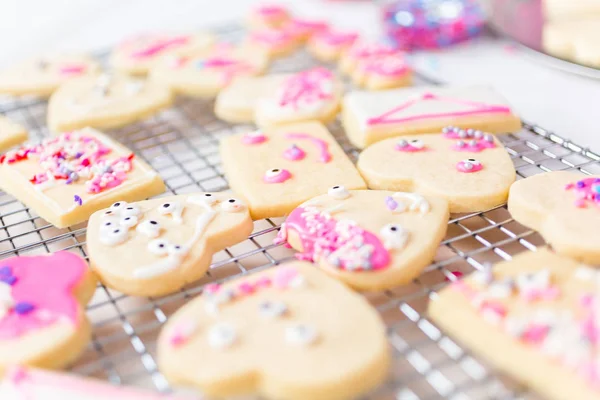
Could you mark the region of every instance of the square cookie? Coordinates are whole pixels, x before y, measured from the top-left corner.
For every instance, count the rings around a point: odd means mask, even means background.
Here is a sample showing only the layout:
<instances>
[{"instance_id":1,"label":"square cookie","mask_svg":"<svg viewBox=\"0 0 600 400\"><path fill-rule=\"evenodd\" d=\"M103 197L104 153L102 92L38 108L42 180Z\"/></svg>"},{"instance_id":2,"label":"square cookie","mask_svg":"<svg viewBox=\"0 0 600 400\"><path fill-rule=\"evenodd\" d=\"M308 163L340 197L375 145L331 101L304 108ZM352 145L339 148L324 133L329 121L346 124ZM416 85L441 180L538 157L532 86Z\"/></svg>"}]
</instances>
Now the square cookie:
<instances>
[{"instance_id":1,"label":"square cookie","mask_svg":"<svg viewBox=\"0 0 600 400\"><path fill-rule=\"evenodd\" d=\"M350 140L355 146L362 148L389 137L411 134L438 132L447 125L453 125L462 128L471 128L494 133L517 132L521 127L520 119L512 111L506 100L499 94L490 88L482 86L472 87L419 87L370 92L355 91L345 95L343 102L343 125Z\"/></svg>"},{"instance_id":2,"label":"square cookie","mask_svg":"<svg viewBox=\"0 0 600 400\"><path fill-rule=\"evenodd\" d=\"M32 209L40 216L57 227L64 228L87 220L93 212L107 207L118 200L133 201L140 200L163 192L165 188L162 180L155 171L126 148L98 131L88 128L82 130L65 133L45 140L39 143L26 145L0 156L0 188L18 199Z\"/></svg>"},{"instance_id":3,"label":"square cookie","mask_svg":"<svg viewBox=\"0 0 600 400\"><path fill-rule=\"evenodd\" d=\"M336 185L342 185L349 190L366 188L365 183L352 163L325 127L318 122L308 122L270 128L260 131L228 137L222 140L220 148L224 172L233 191L239 196L243 198L250 209L251 215L254 220L271 217L280 217L286 215L303 202L319 195L327 193L329 188Z\"/></svg>"},{"instance_id":4,"label":"square cookie","mask_svg":"<svg viewBox=\"0 0 600 400\"><path fill-rule=\"evenodd\" d=\"M19 144L23 142L27 139L27 133L26 129L22 126L1 115L0 116L0 152L6 151L6 150L15 145Z\"/></svg>"},{"instance_id":5,"label":"square cookie","mask_svg":"<svg viewBox=\"0 0 600 400\"><path fill-rule=\"evenodd\" d=\"M446 332L501 371L522 382L548 399L598 399L600 395L598 383L600 379L598 340L600 325L597 314L600 298L600 271L555 254L546 249L540 249L535 252L524 253L511 260L473 274L466 279L452 284L432 298L429 308L429 316Z\"/></svg>"}]
</instances>

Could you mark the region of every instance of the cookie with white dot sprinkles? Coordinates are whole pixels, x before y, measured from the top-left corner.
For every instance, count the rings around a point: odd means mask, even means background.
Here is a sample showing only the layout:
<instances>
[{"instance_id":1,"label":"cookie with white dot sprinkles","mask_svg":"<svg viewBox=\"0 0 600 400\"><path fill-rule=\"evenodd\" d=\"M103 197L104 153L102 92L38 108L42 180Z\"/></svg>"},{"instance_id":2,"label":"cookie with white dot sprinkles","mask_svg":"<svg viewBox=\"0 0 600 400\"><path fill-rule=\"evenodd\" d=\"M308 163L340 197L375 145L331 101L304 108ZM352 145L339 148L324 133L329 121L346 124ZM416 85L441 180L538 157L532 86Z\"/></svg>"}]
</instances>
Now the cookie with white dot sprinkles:
<instances>
[{"instance_id":1,"label":"cookie with white dot sprinkles","mask_svg":"<svg viewBox=\"0 0 600 400\"><path fill-rule=\"evenodd\" d=\"M243 202L230 193L195 193L197 194L173 196L134 203L116 202L107 209L96 212L90 219L87 234L87 244L92 268L96 271L103 283L110 287L130 295L158 296L174 292L183 286L204 276L211 262L213 254L246 238L254 228L247 207Z\"/></svg>"},{"instance_id":2,"label":"cookie with white dot sprinkles","mask_svg":"<svg viewBox=\"0 0 600 400\"><path fill-rule=\"evenodd\" d=\"M279 399L351 399L367 392L378 385L387 376L390 356L384 325L376 310L362 297L306 262L294 261L224 283L205 285L202 294L177 311L169 320L161 332L158 341L158 368L171 383L196 387L208 396L223 397L246 394Z\"/></svg>"},{"instance_id":3,"label":"cookie with white dot sprinkles","mask_svg":"<svg viewBox=\"0 0 600 400\"><path fill-rule=\"evenodd\" d=\"M516 178L515 168L509 155L502 144L491 134L473 129L462 129L450 126L444 128L441 134L428 134L404 136L384 140L368 147L360 154L357 165L369 188L374 189L412 192L448 199L450 213L474 212L483 211L504 204L507 200L509 188Z\"/></svg>"},{"instance_id":4,"label":"cookie with white dot sprinkles","mask_svg":"<svg viewBox=\"0 0 600 400\"><path fill-rule=\"evenodd\" d=\"M313 261L324 271L356 289L363 290L382 290L409 282L429 264L446 232L449 215L448 206L446 199L412 193L369 190L348 190L339 184L330 188L327 194L316 197L302 204L288 216L277 237L276 243L286 243L300 252L296 255L300 259Z\"/></svg>"},{"instance_id":5,"label":"cookie with white dot sprinkles","mask_svg":"<svg viewBox=\"0 0 600 400\"><path fill-rule=\"evenodd\" d=\"M246 201L254 219L285 216L301 203L321 194L325 194L331 186L342 185L349 189L365 189L366 185L358 172L343 150L324 126L317 122L305 122L285 125L227 137L220 142L220 150L224 172L228 179L231 189Z\"/></svg>"}]
</instances>

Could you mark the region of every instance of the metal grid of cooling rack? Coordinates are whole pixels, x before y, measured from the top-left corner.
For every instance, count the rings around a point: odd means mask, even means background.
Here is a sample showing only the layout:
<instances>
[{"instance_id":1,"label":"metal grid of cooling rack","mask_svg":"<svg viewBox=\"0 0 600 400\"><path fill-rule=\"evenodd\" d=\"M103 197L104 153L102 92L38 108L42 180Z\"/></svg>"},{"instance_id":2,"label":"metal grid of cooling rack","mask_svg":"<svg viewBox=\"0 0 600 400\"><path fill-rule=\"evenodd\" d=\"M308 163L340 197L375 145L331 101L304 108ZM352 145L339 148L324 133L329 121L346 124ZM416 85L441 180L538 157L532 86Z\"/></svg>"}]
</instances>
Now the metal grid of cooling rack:
<instances>
[{"instance_id":1,"label":"metal grid of cooling rack","mask_svg":"<svg viewBox=\"0 0 600 400\"><path fill-rule=\"evenodd\" d=\"M481 213L454 215L450 221L447 236L441 244L434 262L411 284L382 292L364 293L386 321L394 361L391 375L387 382L367 398L372 399L473 399L533 397L509 380L495 373L440 331L426 318L427 303L439 289L458 276L481 268L484 263L509 259L518 252L530 250L544 243L539 235L513 221L504 206ZM293 251L271 244L283 219L255 221L255 230L246 241L216 254L207 277L171 295L159 298L139 298L127 296L99 285L87 311L93 326L93 341L79 361L71 367L73 372L104 379L116 384L127 384L150 387L162 392L173 390L158 371L155 359L155 342L162 325L179 307L201 292L206 283L228 279L257 270L271 267L293 257ZM160 173L168 186L167 194L227 190L228 186L223 176L218 153L218 142L221 137L253 128L249 126L233 126L216 119L212 111L212 102L180 98L175 106L152 118L109 133L144 159ZM8 195L0 192L0 259L16 255L36 254L68 249L86 257L85 224L60 230L48 224L25 206ZM600 174L600 156L536 126L526 124L521 133L499 136L512 157L519 177L525 177L544 171L575 169L589 174ZM0 99L0 113L28 126L33 139L46 136L46 102L34 99L5 99ZM305 53L300 52L274 64L272 71L292 71L318 64ZM352 160L356 159L358 151L349 144L338 122L330 124L330 129ZM218 31L223 38L234 40L242 34L240 28L232 27ZM422 83L440 83L421 76Z\"/></svg>"}]
</instances>

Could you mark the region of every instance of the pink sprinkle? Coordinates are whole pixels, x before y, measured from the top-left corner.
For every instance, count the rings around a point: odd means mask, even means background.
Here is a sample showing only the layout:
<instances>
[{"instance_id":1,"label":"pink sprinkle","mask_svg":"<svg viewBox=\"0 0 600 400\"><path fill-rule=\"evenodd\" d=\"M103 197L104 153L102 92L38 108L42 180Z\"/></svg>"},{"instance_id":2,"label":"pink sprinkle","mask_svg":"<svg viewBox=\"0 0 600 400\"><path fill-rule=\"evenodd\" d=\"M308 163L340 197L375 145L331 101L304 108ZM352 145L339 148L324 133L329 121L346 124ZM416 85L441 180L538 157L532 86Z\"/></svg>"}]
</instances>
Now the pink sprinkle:
<instances>
[{"instance_id":1,"label":"pink sprinkle","mask_svg":"<svg viewBox=\"0 0 600 400\"><path fill-rule=\"evenodd\" d=\"M196 326L193 322L185 321L187 322L182 322L175 326L172 334L169 339L169 343L174 347L180 346L186 342L194 331Z\"/></svg>"},{"instance_id":2,"label":"pink sprinkle","mask_svg":"<svg viewBox=\"0 0 600 400\"><path fill-rule=\"evenodd\" d=\"M532 343L540 343L544 340L547 335L549 331L549 326L536 324L531 324L523 334L522 338L525 342Z\"/></svg>"},{"instance_id":3,"label":"pink sprinkle","mask_svg":"<svg viewBox=\"0 0 600 400\"><path fill-rule=\"evenodd\" d=\"M86 66L84 65L66 65L68 66L61 67L60 70L60 74L65 75L77 75L82 73L86 71Z\"/></svg>"},{"instance_id":4,"label":"pink sprinkle","mask_svg":"<svg viewBox=\"0 0 600 400\"><path fill-rule=\"evenodd\" d=\"M503 318L507 313L506 307L503 304L494 302L486 301L481 305L480 310L482 312L491 312Z\"/></svg>"},{"instance_id":5,"label":"pink sprinkle","mask_svg":"<svg viewBox=\"0 0 600 400\"><path fill-rule=\"evenodd\" d=\"M575 206L578 208L586 208L586 200L584 199L577 199L575 202Z\"/></svg>"},{"instance_id":6,"label":"pink sprinkle","mask_svg":"<svg viewBox=\"0 0 600 400\"><path fill-rule=\"evenodd\" d=\"M541 290L534 289L523 292L521 292L521 296L525 299L526 302L531 302L539 300L543 300L550 301L556 299L561 293L560 288L556 286L552 286Z\"/></svg>"},{"instance_id":7,"label":"pink sprinkle","mask_svg":"<svg viewBox=\"0 0 600 400\"><path fill-rule=\"evenodd\" d=\"M7 378L14 384L18 384L24 380L27 379L28 374L25 368L21 366L15 366L9 370Z\"/></svg>"},{"instance_id":8,"label":"pink sprinkle","mask_svg":"<svg viewBox=\"0 0 600 400\"><path fill-rule=\"evenodd\" d=\"M284 289L288 287L290 283L298 276L298 272L295 268L291 267L279 267L276 272L273 278L273 286L279 289Z\"/></svg>"},{"instance_id":9,"label":"pink sprinkle","mask_svg":"<svg viewBox=\"0 0 600 400\"><path fill-rule=\"evenodd\" d=\"M586 308L590 307L593 303L594 299L594 295L590 294L585 294L580 297L580 302L582 306L582 307Z\"/></svg>"},{"instance_id":10,"label":"pink sprinkle","mask_svg":"<svg viewBox=\"0 0 600 400\"><path fill-rule=\"evenodd\" d=\"M238 291L243 295L248 295L253 293L254 292L254 288L253 285L247 282L242 282L238 287Z\"/></svg>"},{"instance_id":11,"label":"pink sprinkle","mask_svg":"<svg viewBox=\"0 0 600 400\"><path fill-rule=\"evenodd\" d=\"M206 293L213 294L219 291L221 286L219 284L215 283L210 283L205 286L204 290Z\"/></svg>"},{"instance_id":12,"label":"pink sprinkle","mask_svg":"<svg viewBox=\"0 0 600 400\"><path fill-rule=\"evenodd\" d=\"M455 277L458 279L460 279L463 275L463 273L459 271L451 271L450 273ZM451 279L447 278L444 279L447 281L451 281Z\"/></svg>"},{"instance_id":13,"label":"pink sprinkle","mask_svg":"<svg viewBox=\"0 0 600 400\"><path fill-rule=\"evenodd\" d=\"M260 277L255 283L255 288L257 288L257 289L269 287L271 284L271 279L267 277Z\"/></svg>"}]
</instances>

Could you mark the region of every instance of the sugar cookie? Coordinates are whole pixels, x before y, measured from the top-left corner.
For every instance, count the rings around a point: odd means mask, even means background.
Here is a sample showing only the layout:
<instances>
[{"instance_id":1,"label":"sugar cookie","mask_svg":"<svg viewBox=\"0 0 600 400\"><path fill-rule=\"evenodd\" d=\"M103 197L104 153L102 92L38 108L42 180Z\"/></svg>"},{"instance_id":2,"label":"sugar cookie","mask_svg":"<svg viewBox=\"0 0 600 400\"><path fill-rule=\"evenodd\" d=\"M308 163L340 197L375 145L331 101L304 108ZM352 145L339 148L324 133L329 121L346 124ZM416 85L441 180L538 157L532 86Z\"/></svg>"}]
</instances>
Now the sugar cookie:
<instances>
[{"instance_id":1,"label":"sugar cookie","mask_svg":"<svg viewBox=\"0 0 600 400\"><path fill-rule=\"evenodd\" d=\"M130 295L157 296L175 292L186 284L202 278L208 269L214 253L245 240L253 229L253 224L246 206L233 195L225 193L199 193L191 195L172 196L129 204L123 201L116 202L110 208L93 213L87 231L87 244L91 265L105 285Z\"/></svg>"},{"instance_id":2,"label":"sugar cookie","mask_svg":"<svg viewBox=\"0 0 600 400\"><path fill-rule=\"evenodd\" d=\"M328 25L325 21L315 20L303 18L294 17L284 23L282 29L290 33L295 37L301 42L305 42L312 37L312 36L328 30L329 29Z\"/></svg>"},{"instance_id":3,"label":"sugar cookie","mask_svg":"<svg viewBox=\"0 0 600 400\"><path fill-rule=\"evenodd\" d=\"M70 226L87 220L92 213L108 206L118 200L134 201L164 192L164 184L158 175L144 162L136 158L128 149L96 130L87 128L82 130L61 134L38 143L26 145L0 156L0 188L32 208L38 215L59 228Z\"/></svg>"},{"instance_id":4,"label":"sugar cookie","mask_svg":"<svg viewBox=\"0 0 600 400\"><path fill-rule=\"evenodd\" d=\"M292 32L287 30L272 28L264 28L256 31L251 31L246 38L243 45L247 47L252 51L258 51L266 54L271 59L273 59L287 56L299 48L301 44L300 38Z\"/></svg>"},{"instance_id":5,"label":"sugar cookie","mask_svg":"<svg viewBox=\"0 0 600 400\"><path fill-rule=\"evenodd\" d=\"M440 198L426 197L413 193L378 191L349 191L341 185L331 187L327 194L313 198L292 211L281 228L276 243L286 242L300 252L296 257L314 262L325 271L352 287L361 290L379 290L388 289L409 282L429 264L446 232L449 214L447 201Z\"/></svg>"},{"instance_id":6,"label":"sugar cookie","mask_svg":"<svg viewBox=\"0 0 600 400\"><path fill-rule=\"evenodd\" d=\"M365 88L369 90L376 90L396 88L410 85L412 82L412 71L407 62L404 54L399 52L394 54L370 57L358 62L354 70L351 75L352 80L357 86Z\"/></svg>"},{"instance_id":7,"label":"sugar cookie","mask_svg":"<svg viewBox=\"0 0 600 400\"><path fill-rule=\"evenodd\" d=\"M22 126L1 115L0 116L0 152L3 152L14 146L23 142L27 139L27 133L26 129Z\"/></svg>"},{"instance_id":8,"label":"sugar cookie","mask_svg":"<svg viewBox=\"0 0 600 400\"><path fill-rule=\"evenodd\" d=\"M0 261L0 377L7 367L18 364L46 368L60 368L74 361L85 348L91 338L91 326L85 315L84 307L91 298L95 290L96 282L85 261L74 253L63 251L57 253L38 256L11 257Z\"/></svg>"},{"instance_id":9,"label":"sugar cookie","mask_svg":"<svg viewBox=\"0 0 600 400\"><path fill-rule=\"evenodd\" d=\"M524 383L547 399L597 399L600 394L598 386L600 375L598 368L598 334L600 327L597 312L600 302L600 271L580 264L567 258L556 255L545 249L534 252L528 252L517 256L511 261L499 263L493 269L479 272L442 290L438 296L433 296L429 308L429 315L440 327L503 372Z\"/></svg>"},{"instance_id":10,"label":"sugar cookie","mask_svg":"<svg viewBox=\"0 0 600 400\"><path fill-rule=\"evenodd\" d=\"M138 400L199 400L202 398L195 396L184 396L169 394L160 394L152 391L139 389L133 387L119 386L95 379L85 378L70 374L58 373L40 369L21 367L12 367L7 372L4 379L0 381L0 398L7 400L48 400L52 399L69 400L115 400L119 399Z\"/></svg>"},{"instance_id":11,"label":"sugar cookie","mask_svg":"<svg viewBox=\"0 0 600 400\"><path fill-rule=\"evenodd\" d=\"M92 76L96 75L101 71L98 63L90 57L82 55L64 55L45 58L37 58L24 61L0 72L0 94L19 95L34 95L42 97L48 97L62 84L74 78L85 76Z\"/></svg>"},{"instance_id":12,"label":"sugar cookie","mask_svg":"<svg viewBox=\"0 0 600 400\"><path fill-rule=\"evenodd\" d=\"M145 118L171 105L173 99L173 95L168 87L158 83L129 77L124 75L113 75L105 74L97 77L91 77L75 79L63 85L51 96L48 106L48 125L50 129L56 132L66 131L83 128L89 126L100 129L116 128Z\"/></svg>"},{"instance_id":13,"label":"sugar cookie","mask_svg":"<svg viewBox=\"0 0 600 400\"><path fill-rule=\"evenodd\" d=\"M448 127L443 134L416 135L387 139L370 146L361 153L358 160L357 167L371 189L415 192L424 195L441 197L447 199L451 213L483 211L505 203L507 199L509 188L516 178L515 169L510 157L502 145L493 135L470 129L466 130Z\"/></svg>"},{"instance_id":14,"label":"sugar cookie","mask_svg":"<svg viewBox=\"0 0 600 400\"><path fill-rule=\"evenodd\" d=\"M366 188L365 184L358 172L343 150L323 125L316 122L307 122L271 128L260 131L226 137L221 141L220 148L224 172L233 191L243 198L248 205L253 219L284 216L303 202L324 193L332 186L337 184L345 186L348 190Z\"/></svg>"},{"instance_id":15,"label":"sugar cookie","mask_svg":"<svg viewBox=\"0 0 600 400\"><path fill-rule=\"evenodd\" d=\"M537 175L518 181L511 187L508 202L508 208L513 218L523 225L539 231L546 241L551 244L558 253L592 264L600 264L600 234L597 229L600 224L600 176L587 176L572 172L557 171Z\"/></svg>"},{"instance_id":16,"label":"sugar cookie","mask_svg":"<svg viewBox=\"0 0 600 400\"><path fill-rule=\"evenodd\" d=\"M236 48L223 44L207 54L198 56L168 56L159 61L150 71L150 78L155 81L171 88L177 93L187 95L201 97L214 97L236 77L261 75L268 66L268 57L260 51L251 51L247 47Z\"/></svg>"},{"instance_id":17,"label":"sugar cookie","mask_svg":"<svg viewBox=\"0 0 600 400\"><path fill-rule=\"evenodd\" d=\"M494 133L516 132L522 127L518 117L513 113L505 100L490 88L478 86L459 88L441 87L420 87L370 92L353 91L344 97L342 122L350 141L357 147L362 148L389 137L412 134L438 132L446 125L453 125L463 128L472 128Z\"/></svg>"},{"instance_id":18,"label":"sugar cookie","mask_svg":"<svg viewBox=\"0 0 600 400\"><path fill-rule=\"evenodd\" d=\"M339 67L341 71L347 75L352 75L358 63L369 59L370 58L391 55L398 53L399 50L394 46L388 43L373 42L365 39L355 41L347 50L342 53L339 62Z\"/></svg>"},{"instance_id":19,"label":"sugar cookie","mask_svg":"<svg viewBox=\"0 0 600 400\"><path fill-rule=\"evenodd\" d=\"M275 4L262 4L258 6L253 7L247 18L247 24L250 29L274 28L278 28L290 19L290 13L285 7Z\"/></svg>"},{"instance_id":20,"label":"sugar cookie","mask_svg":"<svg viewBox=\"0 0 600 400\"><path fill-rule=\"evenodd\" d=\"M196 386L209 396L229 396L244 393L256 392L267 398L288 399L349 399L358 397L376 386L386 377L390 361L389 350L384 326L377 312L361 297L307 263L295 261L229 282L221 286L213 284L206 287L202 296L193 300L174 314L163 329L158 340L158 362L160 371L172 382Z\"/></svg>"},{"instance_id":21,"label":"sugar cookie","mask_svg":"<svg viewBox=\"0 0 600 400\"><path fill-rule=\"evenodd\" d=\"M582 18L551 21L545 23L543 29L543 46L545 51L558 57L575 61L596 68L600 67L600 46L595 38L600 34L600 16L596 15L588 15Z\"/></svg>"},{"instance_id":22,"label":"sugar cookie","mask_svg":"<svg viewBox=\"0 0 600 400\"><path fill-rule=\"evenodd\" d=\"M307 46L308 51L316 58L319 60L327 62L337 60L343 52L347 49L358 39L359 35L358 33L350 31L344 31L331 29L327 29L313 35L310 39Z\"/></svg>"},{"instance_id":23,"label":"sugar cookie","mask_svg":"<svg viewBox=\"0 0 600 400\"><path fill-rule=\"evenodd\" d=\"M110 62L113 67L118 71L129 74L136 75L146 75L152 66L162 57L168 55L184 56L198 54L210 50L215 40L212 34L206 33L186 34L164 33L157 33L153 34L146 34L131 38L118 45L111 55Z\"/></svg>"}]
</instances>

